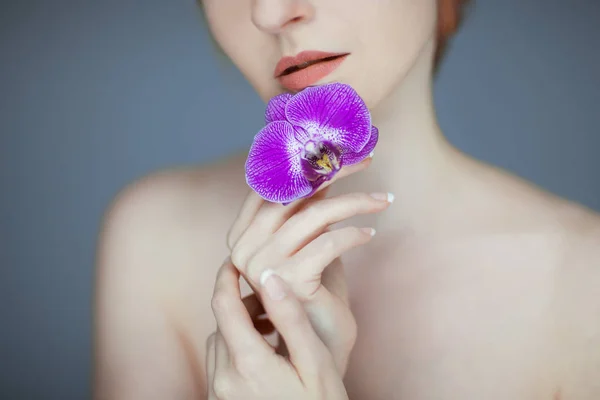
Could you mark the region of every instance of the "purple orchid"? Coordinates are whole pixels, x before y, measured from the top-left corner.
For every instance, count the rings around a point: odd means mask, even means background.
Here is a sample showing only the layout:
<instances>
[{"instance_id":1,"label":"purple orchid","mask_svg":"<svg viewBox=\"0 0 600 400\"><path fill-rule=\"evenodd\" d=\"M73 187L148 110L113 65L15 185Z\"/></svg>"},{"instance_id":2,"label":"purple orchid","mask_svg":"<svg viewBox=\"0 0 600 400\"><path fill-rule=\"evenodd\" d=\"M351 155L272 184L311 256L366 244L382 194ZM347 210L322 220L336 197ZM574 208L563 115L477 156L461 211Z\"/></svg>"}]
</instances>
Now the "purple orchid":
<instances>
[{"instance_id":1,"label":"purple orchid","mask_svg":"<svg viewBox=\"0 0 600 400\"><path fill-rule=\"evenodd\" d=\"M251 188L267 201L286 204L301 198L310 197L325 182L331 179L344 166L355 164L365 159L373 151L378 140L378 129L372 125L370 113L364 102L352 87L344 84L334 83L320 86L309 87L294 95L286 93L273 97L268 103L265 115L266 125L255 137L246 162L246 181Z\"/></svg>"}]
</instances>

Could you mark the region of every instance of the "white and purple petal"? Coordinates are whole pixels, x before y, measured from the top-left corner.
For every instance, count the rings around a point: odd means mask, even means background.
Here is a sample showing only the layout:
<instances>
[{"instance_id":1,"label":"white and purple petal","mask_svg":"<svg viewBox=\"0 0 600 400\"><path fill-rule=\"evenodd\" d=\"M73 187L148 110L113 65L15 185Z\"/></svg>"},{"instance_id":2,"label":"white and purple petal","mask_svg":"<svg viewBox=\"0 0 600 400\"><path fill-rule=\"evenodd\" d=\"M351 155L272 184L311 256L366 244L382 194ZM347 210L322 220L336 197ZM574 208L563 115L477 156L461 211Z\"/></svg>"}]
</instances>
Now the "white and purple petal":
<instances>
[{"instance_id":1,"label":"white and purple petal","mask_svg":"<svg viewBox=\"0 0 600 400\"><path fill-rule=\"evenodd\" d=\"M246 162L246 182L254 191L267 201L279 203L288 203L308 195L314 190L313 186L304 175L300 157L303 147L295 138L293 126L285 121L275 121L266 125L255 137Z\"/></svg>"},{"instance_id":2,"label":"white and purple petal","mask_svg":"<svg viewBox=\"0 0 600 400\"><path fill-rule=\"evenodd\" d=\"M295 132L294 134L296 139L301 143L305 144L310 141L311 141L312 137L311 136L307 131L302 128L298 126L294 126L294 130Z\"/></svg>"},{"instance_id":3,"label":"white and purple petal","mask_svg":"<svg viewBox=\"0 0 600 400\"><path fill-rule=\"evenodd\" d=\"M285 107L288 102L293 96L289 93L283 93L278 95L271 98L267 105L265 113L265 123L267 124L271 122L278 121L285 121Z\"/></svg>"},{"instance_id":4,"label":"white and purple petal","mask_svg":"<svg viewBox=\"0 0 600 400\"><path fill-rule=\"evenodd\" d=\"M342 149L357 152L361 151L369 140L371 132L371 120L370 113L365 103L353 88L345 84L334 83L321 86L309 87L293 96L287 103L285 110L286 120L293 124L302 127L313 139L322 138L332 142Z\"/></svg>"},{"instance_id":5,"label":"white and purple petal","mask_svg":"<svg viewBox=\"0 0 600 400\"><path fill-rule=\"evenodd\" d=\"M374 149L377 144L379 135L378 130L375 126L372 126L370 139L360 152L354 152L348 151L344 152L341 157L344 166L346 166L359 163L369 156Z\"/></svg>"}]
</instances>

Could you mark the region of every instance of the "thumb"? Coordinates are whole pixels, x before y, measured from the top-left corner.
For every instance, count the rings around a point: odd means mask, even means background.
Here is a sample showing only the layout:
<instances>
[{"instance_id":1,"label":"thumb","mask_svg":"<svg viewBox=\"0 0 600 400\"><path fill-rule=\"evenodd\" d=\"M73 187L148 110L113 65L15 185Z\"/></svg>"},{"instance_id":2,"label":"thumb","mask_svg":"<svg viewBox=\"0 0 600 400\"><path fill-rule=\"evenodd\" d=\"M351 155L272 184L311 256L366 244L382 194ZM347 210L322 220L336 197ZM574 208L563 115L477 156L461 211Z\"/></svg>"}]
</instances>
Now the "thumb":
<instances>
[{"instance_id":1,"label":"thumb","mask_svg":"<svg viewBox=\"0 0 600 400\"><path fill-rule=\"evenodd\" d=\"M261 291L261 296L264 308L270 320L285 342L290 356L290 360L301 376L308 373L313 374L322 368L324 362L328 361L333 364L331 355L315 331L302 304L282 278L277 275L273 270L265 270L260 277Z\"/></svg>"}]
</instances>

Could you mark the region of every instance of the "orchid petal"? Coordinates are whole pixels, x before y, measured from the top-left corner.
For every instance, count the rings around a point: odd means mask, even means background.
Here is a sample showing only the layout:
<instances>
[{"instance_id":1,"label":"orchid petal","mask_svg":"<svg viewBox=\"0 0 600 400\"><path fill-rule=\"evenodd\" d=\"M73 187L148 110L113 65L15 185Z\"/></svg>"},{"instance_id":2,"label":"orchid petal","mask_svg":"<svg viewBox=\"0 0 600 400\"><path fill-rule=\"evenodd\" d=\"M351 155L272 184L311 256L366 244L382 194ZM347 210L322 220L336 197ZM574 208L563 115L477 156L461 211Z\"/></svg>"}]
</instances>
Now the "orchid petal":
<instances>
[{"instance_id":1,"label":"orchid petal","mask_svg":"<svg viewBox=\"0 0 600 400\"><path fill-rule=\"evenodd\" d=\"M285 121L274 121L265 126L255 137L246 162L246 180L249 186L265 200L278 203L288 203L309 194L313 191L313 187L304 175L301 162L302 145L295 139L293 126Z\"/></svg>"},{"instance_id":2,"label":"orchid petal","mask_svg":"<svg viewBox=\"0 0 600 400\"><path fill-rule=\"evenodd\" d=\"M354 89L347 85L338 83L319 86L309 87L292 97L288 102L285 109L286 119L294 125L300 126L313 138L322 138L330 141L343 149L355 152L361 151L369 140L371 131L371 118L367 106Z\"/></svg>"},{"instance_id":3,"label":"orchid petal","mask_svg":"<svg viewBox=\"0 0 600 400\"><path fill-rule=\"evenodd\" d=\"M297 200L303 198L308 198L314 195L324 183L331 179L331 177L323 176L319 176L316 181L311 181L310 183L312 188L309 193L298 198L294 200ZM292 202L293 201L290 201L286 202L282 202L282 205L286 206Z\"/></svg>"},{"instance_id":4,"label":"orchid petal","mask_svg":"<svg viewBox=\"0 0 600 400\"><path fill-rule=\"evenodd\" d=\"M298 126L294 126L295 133L294 134L297 141L304 144L310 141L311 140L311 136L307 131L302 128Z\"/></svg>"},{"instance_id":5,"label":"orchid petal","mask_svg":"<svg viewBox=\"0 0 600 400\"><path fill-rule=\"evenodd\" d=\"M353 152L349 151L342 154L342 161L345 166L355 164L360 162L367 158L374 149L378 141L378 135L379 137L378 129L374 126L372 126L370 139L360 152Z\"/></svg>"},{"instance_id":6,"label":"orchid petal","mask_svg":"<svg viewBox=\"0 0 600 400\"><path fill-rule=\"evenodd\" d=\"M274 97L268 102L265 113L265 120L266 124L276 121L285 121L285 107L288 102L293 96L289 93L283 93Z\"/></svg>"}]
</instances>

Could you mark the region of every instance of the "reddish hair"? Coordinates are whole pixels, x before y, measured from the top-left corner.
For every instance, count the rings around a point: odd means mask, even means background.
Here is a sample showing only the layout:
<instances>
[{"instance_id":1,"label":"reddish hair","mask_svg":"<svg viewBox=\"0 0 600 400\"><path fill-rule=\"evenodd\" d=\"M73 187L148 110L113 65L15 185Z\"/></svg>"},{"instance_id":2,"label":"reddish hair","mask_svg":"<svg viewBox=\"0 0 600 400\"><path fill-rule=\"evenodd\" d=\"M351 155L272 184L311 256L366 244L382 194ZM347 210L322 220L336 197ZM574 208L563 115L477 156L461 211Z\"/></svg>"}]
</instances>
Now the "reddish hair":
<instances>
[{"instance_id":1,"label":"reddish hair","mask_svg":"<svg viewBox=\"0 0 600 400\"><path fill-rule=\"evenodd\" d=\"M448 44L449 40L458 29L463 18L466 6L472 0L438 0L438 13L437 36L437 46L435 56L435 66L438 66L443 56Z\"/></svg>"}]
</instances>

